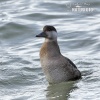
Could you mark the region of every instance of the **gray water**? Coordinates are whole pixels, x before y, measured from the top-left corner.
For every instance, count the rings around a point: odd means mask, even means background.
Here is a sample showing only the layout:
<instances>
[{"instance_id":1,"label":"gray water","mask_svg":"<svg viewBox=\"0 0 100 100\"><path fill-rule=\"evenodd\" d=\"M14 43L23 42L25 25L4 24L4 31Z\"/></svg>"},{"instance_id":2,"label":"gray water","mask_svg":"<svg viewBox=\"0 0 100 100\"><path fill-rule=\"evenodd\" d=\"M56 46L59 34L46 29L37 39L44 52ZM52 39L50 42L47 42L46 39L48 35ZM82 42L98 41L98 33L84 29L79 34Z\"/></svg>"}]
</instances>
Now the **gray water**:
<instances>
[{"instance_id":1,"label":"gray water","mask_svg":"<svg viewBox=\"0 0 100 100\"><path fill-rule=\"evenodd\" d=\"M81 0L61 0L63 1L57 0L4 0L0 0L0 100L100 100L100 43L100 0L85 0L87 1ZM39 39L34 36L41 32L44 25L48 25L48 24L56 27L58 32L58 38L59 44L62 54L71 59L75 63L82 74L82 79L74 82L66 82L58 84L51 85L50 86L46 80L40 65L39 52L41 45L44 39ZM85 8L92 8L94 11L72 11L72 8L76 8L74 7L79 6Z\"/></svg>"}]
</instances>

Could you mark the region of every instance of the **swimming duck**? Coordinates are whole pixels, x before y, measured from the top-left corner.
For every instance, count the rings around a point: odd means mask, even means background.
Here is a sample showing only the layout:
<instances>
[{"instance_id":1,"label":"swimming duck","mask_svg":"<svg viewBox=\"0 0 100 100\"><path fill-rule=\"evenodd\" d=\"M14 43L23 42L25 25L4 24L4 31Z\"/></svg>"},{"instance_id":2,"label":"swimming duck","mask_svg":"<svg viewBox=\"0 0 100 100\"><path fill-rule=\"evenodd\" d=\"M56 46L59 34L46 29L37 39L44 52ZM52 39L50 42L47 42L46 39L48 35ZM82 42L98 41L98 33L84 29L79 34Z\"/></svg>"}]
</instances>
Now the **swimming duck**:
<instances>
[{"instance_id":1,"label":"swimming duck","mask_svg":"<svg viewBox=\"0 0 100 100\"><path fill-rule=\"evenodd\" d=\"M55 83L65 82L69 81L73 81L81 78L81 73L77 68L75 64L68 58L64 56L61 54L59 46L57 40L57 31L55 27L54 26L46 25L45 27L44 25L43 32L38 35L35 36L38 37L44 37L45 39L45 40L40 50L40 60L42 68L48 82L52 84Z\"/></svg>"}]
</instances>

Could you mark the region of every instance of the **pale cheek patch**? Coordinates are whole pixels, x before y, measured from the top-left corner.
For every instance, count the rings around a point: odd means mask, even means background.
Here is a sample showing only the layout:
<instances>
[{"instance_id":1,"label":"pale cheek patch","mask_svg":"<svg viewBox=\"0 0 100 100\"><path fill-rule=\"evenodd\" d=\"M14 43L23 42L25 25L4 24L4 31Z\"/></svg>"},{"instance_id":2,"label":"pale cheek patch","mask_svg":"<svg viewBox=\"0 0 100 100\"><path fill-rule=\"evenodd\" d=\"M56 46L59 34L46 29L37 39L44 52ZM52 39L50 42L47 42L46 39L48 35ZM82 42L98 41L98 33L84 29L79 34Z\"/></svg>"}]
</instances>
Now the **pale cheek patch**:
<instances>
[{"instance_id":1,"label":"pale cheek patch","mask_svg":"<svg viewBox=\"0 0 100 100\"><path fill-rule=\"evenodd\" d=\"M52 37L52 33L48 31L49 32L46 32L48 38L51 38Z\"/></svg>"},{"instance_id":2,"label":"pale cheek patch","mask_svg":"<svg viewBox=\"0 0 100 100\"><path fill-rule=\"evenodd\" d=\"M57 36L57 32L53 31L52 32L53 39L54 37L56 40Z\"/></svg>"},{"instance_id":3,"label":"pale cheek patch","mask_svg":"<svg viewBox=\"0 0 100 100\"><path fill-rule=\"evenodd\" d=\"M49 32L50 31L46 32L46 33L48 37L48 38L57 39L57 32L53 31Z\"/></svg>"}]
</instances>

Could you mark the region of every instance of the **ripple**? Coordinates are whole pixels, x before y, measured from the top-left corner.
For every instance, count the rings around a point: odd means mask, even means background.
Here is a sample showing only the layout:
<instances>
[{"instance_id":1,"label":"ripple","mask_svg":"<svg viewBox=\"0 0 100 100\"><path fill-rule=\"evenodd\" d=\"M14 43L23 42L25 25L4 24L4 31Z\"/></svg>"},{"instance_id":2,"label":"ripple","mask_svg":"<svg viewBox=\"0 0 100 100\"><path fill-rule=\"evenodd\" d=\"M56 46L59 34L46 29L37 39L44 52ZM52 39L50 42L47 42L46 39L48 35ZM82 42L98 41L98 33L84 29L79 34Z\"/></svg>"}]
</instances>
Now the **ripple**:
<instances>
[{"instance_id":1,"label":"ripple","mask_svg":"<svg viewBox=\"0 0 100 100\"><path fill-rule=\"evenodd\" d=\"M17 2L14 0L1 0L0 3L0 23L1 21L0 28L0 83L0 99L5 100L15 100L13 99L19 100L26 99L35 100L44 99L42 100L54 98L52 99L57 100L59 98L63 99L76 100L94 100L100 98L99 92L100 76L99 78L100 68L99 69L100 61L100 38L99 34L100 28L100 16L99 12L100 12L99 8L100 2L97 0L89 0L87 3L91 5L88 7L92 7L96 9L96 11L90 13L86 12L82 13L83 12L68 12L67 4L79 3L83 3L84 1L75 0L69 1L61 0L63 1L53 0L46 0L42 1L42 0L37 1L29 0L27 3L27 0L17 0ZM74 61L78 68L82 73L82 79L76 82L72 83L63 83L56 85L47 87L48 84L43 73L42 69L40 64L39 51L44 40L45 39L39 39L35 38L35 35L41 32L43 26L48 24L53 25L57 28L58 34L58 39L61 50L62 53L70 58ZM59 90L63 90L62 92Z\"/></svg>"}]
</instances>

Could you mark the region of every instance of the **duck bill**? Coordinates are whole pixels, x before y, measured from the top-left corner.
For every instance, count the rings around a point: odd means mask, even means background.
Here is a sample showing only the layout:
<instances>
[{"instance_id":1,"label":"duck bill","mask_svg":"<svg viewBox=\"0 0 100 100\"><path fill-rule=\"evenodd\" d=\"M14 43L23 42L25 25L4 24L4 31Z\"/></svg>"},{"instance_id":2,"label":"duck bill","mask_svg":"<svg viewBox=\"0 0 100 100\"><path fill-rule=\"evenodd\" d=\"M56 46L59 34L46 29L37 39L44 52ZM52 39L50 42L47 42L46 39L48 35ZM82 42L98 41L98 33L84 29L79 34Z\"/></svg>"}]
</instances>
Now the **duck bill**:
<instances>
[{"instance_id":1,"label":"duck bill","mask_svg":"<svg viewBox=\"0 0 100 100\"><path fill-rule=\"evenodd\" d=\"M47 37L46 33L44 32L41 33L37 35L35 36L37 37Z\"/></svg>"}]
</instances>

